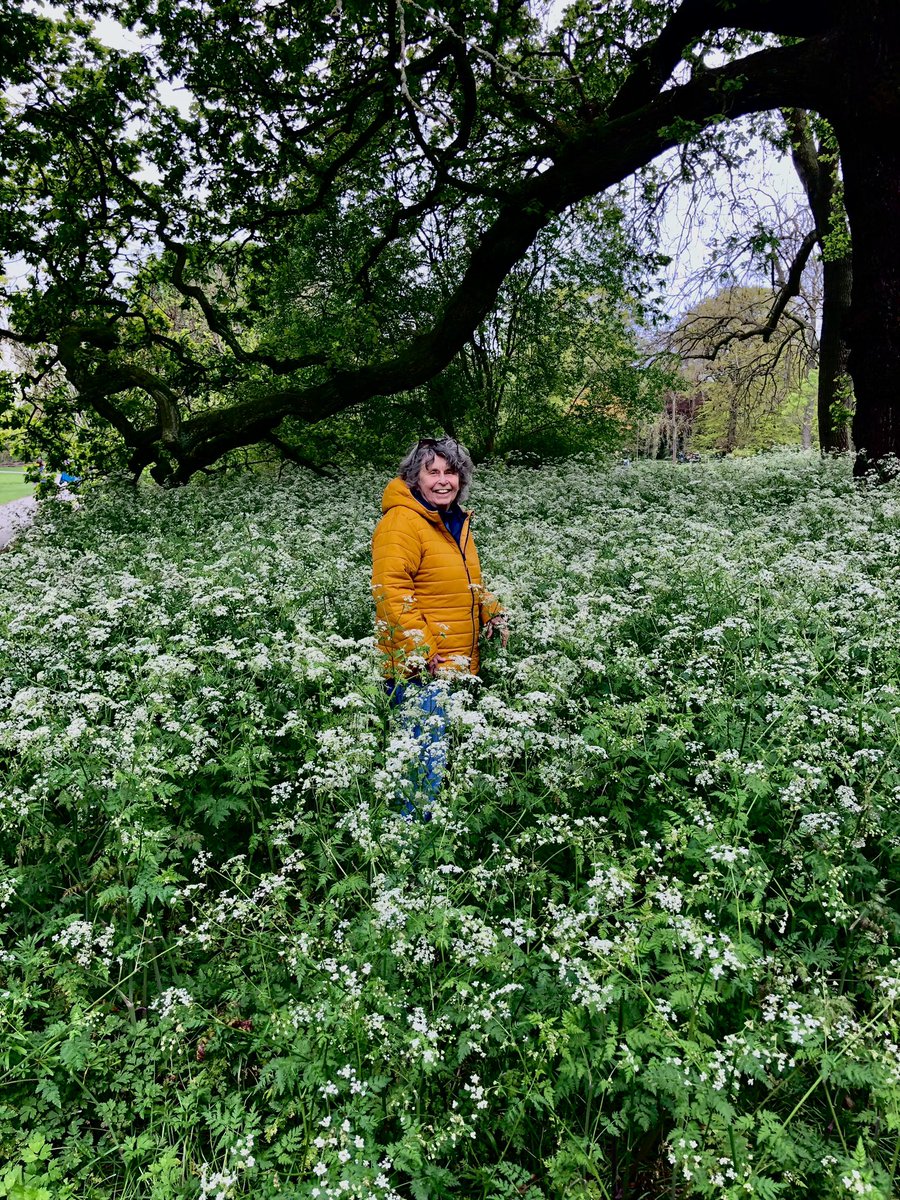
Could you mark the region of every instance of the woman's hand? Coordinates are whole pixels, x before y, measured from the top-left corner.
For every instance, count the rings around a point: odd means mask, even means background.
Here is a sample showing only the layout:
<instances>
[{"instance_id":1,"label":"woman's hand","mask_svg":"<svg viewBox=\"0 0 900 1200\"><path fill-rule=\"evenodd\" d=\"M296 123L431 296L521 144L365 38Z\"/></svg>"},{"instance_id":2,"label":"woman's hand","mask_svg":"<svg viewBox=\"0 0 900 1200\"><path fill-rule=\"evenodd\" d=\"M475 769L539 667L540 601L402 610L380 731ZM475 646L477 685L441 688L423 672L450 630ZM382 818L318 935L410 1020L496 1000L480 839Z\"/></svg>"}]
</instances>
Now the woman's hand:
<instances>
[{"instance_id":1,"label":"woman's hand","mask_svg":"<svg viewBox=\"0 0 900 1200\"><path fill-rule=\"evenodd\" d=\"M498 632L502 648L506 648L510 636L509 632L508 619L505 614L499 614L493 617L485 624L484 629L486 639L491 639L495 631Z\"/></svg>"},{"instance_id":2,"label":"woman's hand","mask_svg":"<svg viewBox=\"0 0 900 1200\"><path fill-rule=\"evenodd\" d=\"M446 657L436 653L427 661L427 667L429 674L434 678L446 661Z\"/></svg>"}]
</instances>

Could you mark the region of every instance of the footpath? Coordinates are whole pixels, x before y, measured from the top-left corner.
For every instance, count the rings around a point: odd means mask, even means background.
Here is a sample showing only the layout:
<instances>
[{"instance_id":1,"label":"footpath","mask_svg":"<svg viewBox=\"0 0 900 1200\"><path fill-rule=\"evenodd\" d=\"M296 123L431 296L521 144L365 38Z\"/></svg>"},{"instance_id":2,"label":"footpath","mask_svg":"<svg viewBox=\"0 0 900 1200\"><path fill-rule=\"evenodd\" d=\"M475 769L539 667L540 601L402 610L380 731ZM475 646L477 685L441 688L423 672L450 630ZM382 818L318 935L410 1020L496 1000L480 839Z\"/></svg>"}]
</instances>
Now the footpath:
<instances>
[{"instance_id":1,"label":"footpath","mask_svg":"<svg viewBox=\"0 0 900 1200\"><path fill-rule=\"evenodd\" d=\"M37 502L33 497L28 496L0 505L0 550L5 549L20 531L31 524L37 509Z\"/></svg>"}]
</instances>

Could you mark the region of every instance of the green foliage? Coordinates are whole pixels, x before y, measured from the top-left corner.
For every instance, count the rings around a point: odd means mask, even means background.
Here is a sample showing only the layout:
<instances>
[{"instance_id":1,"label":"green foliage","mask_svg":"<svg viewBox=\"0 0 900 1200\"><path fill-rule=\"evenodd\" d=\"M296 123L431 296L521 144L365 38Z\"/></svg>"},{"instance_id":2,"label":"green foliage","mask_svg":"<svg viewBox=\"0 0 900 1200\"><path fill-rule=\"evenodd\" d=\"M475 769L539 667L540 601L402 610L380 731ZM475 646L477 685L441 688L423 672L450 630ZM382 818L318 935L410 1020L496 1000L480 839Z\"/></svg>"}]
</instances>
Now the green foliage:
<instances>
[{"instance_id":1,"label":"green foliage","mask_svg":"<svg viewBox=\"0 0 900 1200\"><path fill-rule=\"evenodd\" d=\"M787 455L679 469L649 462L618 470L588 457L544 471L497 466L478 475L476 530L488 580L510 607L515 635L507 651L487 644L483 684L452 691L450 768L431 823L405 823L395 811L395 786L417 751L386 704L372 651L368 548L383 479L364 469L331 483L295 473L181 489L91 493L73 506L48 505L9 555L0 621L0 744L5 780L0 812L4 990L0 999L0 1185L10 1196L134 1200L356 1196L610 1198L624 1191L649 1196L891 1196L898 1140L898 757L898 487L856 489L846 463Z\"/></svg>"},{"instance_id":2,"label":"green foliage","mask_svg":"<svg viewBox=\"0 0 900 1200\"><path fill-rule=\"evenodd\" d=\"M689 177L705 151L728 153L727 138L714 126L746 106L772 107L772 80L794 87L794 45L755 55L765 31L721 28L715 5L692 33L682 61L669 61L673 11L669 3L574 5L555 29L529 4L460 3L447 13L409 2L197 5L188 0L91 0L54 9L57 19L10 13L12 54L0 53L10 83L0 109L0 253L17 267L0 287L7 322L0 338L24 352L4 418L22 452L107 473L151 471L158 483L177 484L248 447L284 450L301 428L387 397L416 394L429 420L441 410L487 450L535 441L547 452L608 442L616 420L629 424L661 391L660 376L638 373L630 325L658 258L637 253L622 232L631 220L609 191L679 140L691 143L681 162ZM117 20L139 40L140 50L110 49L94 32ZM532 287L528 272L547 260L561 264ZM392 410L385 404L372 421L375 443ZM344 426L312 436L311 444L344 438ZM174 79L184 105L169 104Z\"/></svg>"},{"instance_id":3,"label":"green foliage","mask_svg":"<svg viewBox=\"0 0 900 1200\"><path fill-rule=\"evenodd\" d=\"M754 451L788 445L808 448L814 443L817 425L815 372L810 371L812 329L807 322L805 309L795 301L769 338L762 337L772 305L772 296L762 288L730 287L702 302L682 317L671 337L672 348L684 357L682 372L686 394L692 397L697 412L685 443L691 450ZM760 246L768 245L768 234L762 232Z\"/></svg>"},{"instance_id":4,"label":"green foliage","mask_svg":"<svg viewBox=\"0 0 900 1200\"><path fill-rule=\"evenodd\" d=\"M786 390L750 411L738 426L736 452L756 453L778 447L807 448L818 445L817 390L817 371L812 371L796 390ZM699 409L691 445L703 450L712 450L726 444L729 416L728 394L715 389L710 391Z\"/></svg>"},{"instance_id":5,"label":"green foliage","mask_svg":"<svg viewBox=\"0 0 900 1200\"><path fill-rule=\"evenodd\" d=\"M830 407L832 421L835 427L847 426L852 419L855 409L855 404L852 381L848 375L838 377L838 385L836 389L836 396Z\"/></svg>"},{"instance_id":6,"label":"green foliage","mask_svg":"<svg viewBox=\"0 0 900 1200\"><path fill-rule=\"evenodd\" d=\"M28 477L37 483L39 474L36 463L41 459L47 468L43 476L46 494L50 494L52 473L65 469L74 474L83 475L90 471L106 476L123 474L129 458L127 449L112 427L96 413L74 411L71 401L71 390L60 375L54 374L30 391L27 402L10 390L0 405L0 435L5 446L15 459L30 464Z\"/></svg>"},{"instance_id":7,"label":"green foliage","mask_svg":"<svg viewBox=\"0 0 900 1200\"><path fill-rule=\"evenodd\" d=\"M617 204L582 211L576 235L564 241L555 228L540 238L507 279L494 314L478 331L457 362L455 394L469 401L461 420L453 420L479 452L519 451L556 456L616 446L638 421L659 407L663 390L672 383L672 372L648 362L638 343L637 326L653 317L639 301L646 285L641 273L660 267L657 259L640 260L622 232L623 211Z\"/></svg>"},{"instance_id":8,"label":"green foliage","mask_svg":"<svg viewBox=\"0 0 900 1200\"><path fill-rule=\"evenodd\" d=\"M612 204L579 212L577 225L554 224L541 236L504 283L496 307L448 368L419 390L367 404L312 426L290 421L282 430L285 440L312 462L395 462L409 442L409 431L445 431L465 442L478 459L522 450L545 458L617 446L633 425L659 406L661 394L674 376L662 363L649 363L639 344L635 326L657 316L640 302L643 271L653 269L656 260L639 261L621 230L622 209ZM297 254L275 281L281 314L270 322L270 336L286 354L304 349L302 278L295 274ZM455 284L461 265L448 257L421 292L421 308L441 304ZM337 344L349 347L354 339L349 326L338 336L342 319L357 323L361 314L348 303L345 319L337 309L332 313ZM347 266L340 249L333 260L336 272Z\"/></svg>"}]
</instances>

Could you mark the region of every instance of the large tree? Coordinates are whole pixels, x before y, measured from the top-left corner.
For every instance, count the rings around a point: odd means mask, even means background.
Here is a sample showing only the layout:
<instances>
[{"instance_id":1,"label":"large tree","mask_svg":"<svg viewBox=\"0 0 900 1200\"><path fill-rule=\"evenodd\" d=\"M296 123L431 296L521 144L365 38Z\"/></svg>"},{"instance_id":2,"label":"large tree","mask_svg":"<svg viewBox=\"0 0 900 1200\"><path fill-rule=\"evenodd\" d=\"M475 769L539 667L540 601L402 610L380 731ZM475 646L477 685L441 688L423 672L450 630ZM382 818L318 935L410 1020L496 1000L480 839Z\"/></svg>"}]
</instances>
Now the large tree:
<instances>
[{"instance_id":1,"label":"large tree","mask_svg":"<svg viewBox=\"0 0 900 1200\"><path fill-rule=\"evenodd\" d=\"M9 288L6 336L35 349L35 378L64 371L73 409L100 414L128 446L134 471L150 465L160 481L182 481L232 448L271 437L287 417L313 422L371 398L409 390L435 377L451 362L492 307L505 278L550 221L587 197L600 194L675 145L702 138L740 115L782 107L808 108L830 119L840 146L854 259L850 368L857 399L854 433L861 471L900 450L900 242L900 147L890 133L900 112L900 15L894 0L847 5L836 0L622 0L572 5L559 28L547 33L522 0L463 0L436 9L407 0L191 3L186 0L94 0L84 7L139 29L147 48L133 53L106 51L78 23L52 24L0 1L22 53L9 57L0 150L5 165L0 243L17 269ZM265 309L287 256L299 246L308 259L295 293L299 333L291 353L266 333ZM445 288L435 289L415 252L416 232L438 220L461 266ZM153 299L159 288L173 289L209 330L201 346L161 318ZM172 80L194 98L189 116L162 102L159 83Z\"/></svg>"}]
</instances>

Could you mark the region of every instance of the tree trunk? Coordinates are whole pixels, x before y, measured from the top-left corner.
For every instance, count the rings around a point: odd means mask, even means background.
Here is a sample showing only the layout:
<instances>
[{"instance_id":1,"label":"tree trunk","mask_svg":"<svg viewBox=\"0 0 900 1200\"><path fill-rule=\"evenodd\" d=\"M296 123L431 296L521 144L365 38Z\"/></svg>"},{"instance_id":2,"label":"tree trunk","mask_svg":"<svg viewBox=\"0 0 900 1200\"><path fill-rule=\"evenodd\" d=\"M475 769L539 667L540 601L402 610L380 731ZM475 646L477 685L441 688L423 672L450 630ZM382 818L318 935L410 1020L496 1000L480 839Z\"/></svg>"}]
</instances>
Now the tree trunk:
<instances>
[{"instance_id":1,"label":"tree trunk","mask_svg":"<svg viewBox=\"0 0 900 1200\"><path fill-rule=\"evenodd\" d=\"M843 70L832 120L840 144L845 182L845 200L853 241L852 312L849 331L849 366L856 398L853 437L857 452L855 471L860 476L873 467L881 474L890 473L889 459L900 454L900 137L900 12L896 0L868 0L867 4L854 6L845 26Z\"/></svg>"},{"instance_id":2,"label":"tree trunk","mask_svg":"<svg viewBox=\"0 0 900 1200\"><path fill-rule=\"evenodd\" d=\"M810 450L812 446L812 421L814 409L814 404L811 397L803 412L801 431L801 445L804 450Z\"/></svg>"},{"instance_id":3,"label":"tree trunk","mask_svg":"<svg viewBox=\"0 0 900 1200\"><path fill-rule=\"evenodd\" d=\"M852 257L849 251L838 260L824 257L834 215L834 200L838 182L838 172L835 154L822 145L816 146L808 115L802 110L793 109L784 114L792 137L792 156L813 216L818 244L823 253L823 304L821 334L819 341L819 364L817 405L820 448L823 454L847 451L850 447L849 428L849 413L842 415L838 402L844 401L844 408L850 391L848 369L849 345L847 341L850 313L852 272Z\"/></svg>"},{"instance_id":4,"label":"tree trunk","mask_svg":"<svg viewBox=\"0 0 900 1200\"><path fill-rule=\"evenodd\" d=\"M852 258L848 255L838 259L823 262L823 303L821 332L819 342L819 367L817 404L820 448L823 454L844 452L850 449L849 403L851 392L848 364L850 350L844 333L849 329L852 277Z\"/></svg>"},{"instance_id":5,"label":"tree trunk","mask_svg":"<svg viewBox=\"0 0 900 1200\"><path fill-rule=\"evenodd\" d=\"M729 400L728 420L725 435L725 439L723 450L727 453L732 453L737 446L738 410L738 403L736 391L732 390Z\"/></svg>"}]
</instances>

